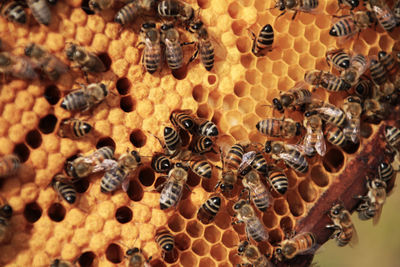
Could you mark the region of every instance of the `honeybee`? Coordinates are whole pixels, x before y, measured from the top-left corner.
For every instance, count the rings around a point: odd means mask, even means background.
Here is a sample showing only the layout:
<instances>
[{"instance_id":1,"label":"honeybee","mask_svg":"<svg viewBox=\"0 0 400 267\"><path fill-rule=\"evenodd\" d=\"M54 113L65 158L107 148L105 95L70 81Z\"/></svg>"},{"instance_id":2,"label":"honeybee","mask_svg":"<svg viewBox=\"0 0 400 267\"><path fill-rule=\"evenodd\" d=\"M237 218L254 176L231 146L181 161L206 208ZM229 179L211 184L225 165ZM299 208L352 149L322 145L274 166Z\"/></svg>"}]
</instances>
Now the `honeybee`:
<instances>
[{"instance_id":1,"label":"honeybee","mask_svg":"<svg viewBox=\"0 0 400 267\"><path fill-rule=\"evenodd\" d=\"M68 66L65 64L55 56L51 54L42 47L36 44L32 43L26 46L24 51L26 56L30 57L36 64L36 65L40 67L43 73L52 81L58 80L60 76L68 71Z\"/></svg>"},{"instance_id":2,"label":"honeybee","mask_svg":"<svg viewBox=\"0 0 400 267\"><path fill-rule=\"evenodd\" d=\"M106 67L97 55L91 52L86 51L84 47L71 43L65 50L67 58L71 61L77 64L77 68L78 66L82 71L87 72L102 72L106 71Z\"/></svg>"},{"instance_id":3,"label":"honeybee","mask_svg":"<svg viewBox=\"0 0 400 267\"><path fill-rule=\"evenodd\" d=\"M161 57L160 34L156 28L156 24L151 22L147 22L142 25L140 32L141 44L145 45L142 58L142 63L146 70L151 74L155 72L160 66L161 61Z\"/></svg>"},{"instance_id":4,"label":"honeybee","mask_svg":"<svg viewBox=\"0 0 400 267\"><path fill-rule=\"evenodd\" d=\"M303 123L307 131L306 135L304 136L303 143L305 153L309 156L313 156L317 152L320 156L324 156L326 152L326 148L323 131L322 130L322 121L317 111L309 111L305 113L304 123Z\"/></svg>"},{"instance_id":5,"label":"honeybee","mask_svg":"<svg viewBox=\"0 0 400 267\"><path fill-rule=\"evenodd\" d=\"M382 65L381 63L374 59L370 61L370 69L371 77L374 83L378 85L381 85L387 82L387 75L386 71Z\"/></svg>"},{"instance_id":6,"label":"honeybee","mask_svg":"<svg viewBox=\"0 0 400 267\"><path fill-rule=\"evenodd\" d=\"M400 129L393 126L388 126L388 124L385 128L385 136L387 144L393 149L394 149L397 151L399 150L400 140Z\"/></svg>"},{"instance_id":7,"label":"honeybee","mask_svg":"<svg viewBox=\"0 0 400 267\"><path fill-rule=\"evenodd\" d=\"M338 49L334 48L327 51L325 57L326 57L326 61L330 66L330 61L336 69L341 70L341 71L349 68L350 66L350 56L342 49Z\"/></svg>"},{"instance_id":8,"label":"honeybee","mask_svg":"<svg viewBox=\"0 0 400 267\"><path fill-rule=\"evenodd\" d=\"M332 144L343 148L346 144L346 140L344 135L341 129L338 127L332 124L328 124L325 128L324 130L324 134L328 141Z\"/></svg>"},{"instance_id":9,"label":"honeybee","mask_svg":"<svg viewBox=\"0 0 400 267\"><path fill-rule=\"evenodd\" d=\"M305 232L296 235L292 238L283 240L275 249L274 254L276 258L280 261L287 259L291 259L300 254L304 254L304 253L314 249L316 244L317 244L315 235L311 232Z\"/></svg>"},{"instance_id":10,"label":"honeybee","mask_svg":"<svg viewBox=\"0 0 400 267\"><path fill-rule=\"evenodd\" d=\"M21 24L25 24L26 22L27 15L23 6L22 2L18 1L8 0L10 1L3 1L3 2L0 7L0 12L1 16L12 22L16 22Z\"/></svg>"},{"instance_id":11,"label":"honeybee","mask_svg":"<svg viewBox=\"0 0 400 267\"><path fill-rule=\"evenodd\" d=\"M5 75L11 75L19 79L32 80L36 79L38 76L34 70L34 66L32 62L28 59L23 57L16 56L8 52L0 52L0 73L3 73Z\"/></svg>"},{"instance_id":12,"label":"honeybee","mask_svg":"<svg viewBox=\"0 0 400 267\"><path fill-rule=\"evenodd\" d=\"M270 24L266 24L261 30L257 37L253 32L249 32L251 33L253 37L252 52L255 56L259 57L265 55L264 51L270 51L272 50L272 46L274 39L274 32L272 27Z\"/></svg>"},{"instance_id":13,"label":"honeybee","mask_svg":"<svg viewBox=\"0 0 400 267\"><path fill-rule=\"evenodd\" d=\"M367 122L375 123L379 123L384 119L385 119L388 114L389 110L389 105L386 103L382 103L379 101L375 99L366 99L363 104L363 109L366 123Z\"/></svg>"},{"instance_id":14,"label":"honeybee","mask_svg":"<svg viewBox=\"0 0 400 267\"><path fill-rule=\"evenodd\" d=\"M358 207L357 209L360 220L367 220L373 218L373 224L376 225L379 221L383 206L386 200L386 188L387 186L385 181L378 179L374 179L372 180L368 180L367 183L368 192L366 196L355 196L355 198L363 201Z\"/></svg>"},{"instance_id":15,"label":"honeybee","mask_svg":"<svg viewBox=\"0 0 400 267\"><path fill-rule=\"evenodd\" d=\"M284 172L275 168L268 173L268 181L273 189L278 193L283 196L286 192L288 188L288 179Z\"/></svg>"},{"instance_id":16,"label":"honeybee","mask_svg":"<svg viewBox=\"0 0 400 267\"><path fill-rule=\"evenodd\" d=\"M312 85L314 85L318 88L320 86L327 90L331 92L346 91L350 89L351 85L343 79L332 74L332 73L316 70L306 71L304 78L304 80L308 83Z\"/></svg>"},{"instance_id":17,"label":"honeybee","mask_svg":"<svg viewBox=\"0 0 400 267\"><path fill-rule=\"evenodd\" d=\"M149 265L149 260L146 259L141 250L141 249L135 247L131 249L128 249L126 252L126 256L129 258L128 267L151 267L150 263Z\"/></svg>"},{"instance_id":18,"label":"honeybee","mask_svg":"<svg viewBox=\"0 0 400 267\"><path fill-rule=\"evenodd\" d=\"M195 126L196 125L194 120L192 116L189 115L193 113L192 112L191 110L184 110L182 111L174 111L171 113L170 118L169 118L171 122L176 128L185 130L191 132L192 130Z\"/></svg>"},{"instance_id":19,"label":"honeybee","mask_svg":"<svg viewBox=\"0 0 400 267\"><path fill-rule=\"evenodd\" d=\"M161 27L161 40L162 42L165 46L165 55L167 62L168 65L171 70L176 70L181 68L183 64L183 51L180 43L179 42L179 32L174 28L173 24L163 24Z\"/></svg>"},{"instance_id":20,"label":"honeybee","mask_svg":"<svg viewBox=\"0 0 400 267\"><path fill-rule=\"evenodd\" d=\"M300 173L306 173L308 170L308 163L304 156L301 153L296 146L292 145L286 144L280 141L266 141L265 146L265 153L272 153L272 157L277 160L283 160L285 163L287 165L296 171Z\"/></svg>"},{"instance_id":21,"label":"honeybee","mask_svg":"<svg viewBox=\"0 0 400 267\"><path fill-rule=\"evenodd\" d=\"M342 4L343 5L350 7L351 9L352 10L357 7L358 7L359 3L359 0L338 0L339 9L340 9Z\"/></svg>"},{"instance_id":22,"label":"honeybee","mask_svg":"<svg viewBox=\"0 0 400 267\"><path fill-rule=\"evenodd\" d=\"M356 84L363 73L367 70L368 66L368 62L365 56L361 55L362 54L357 54L351 58L350 64L349 68L343 71L341 75L342 79L352 86Z\"/></svg>"},{"instance_id":23,"label":"honeybee","mask_svg":"<svg viewBox=\"0 0 400 267\"><path fill-rule=\"evenodd\" d=\"M165 228L160 228L162 229L157 230L156 234L155 239L157 243L163 251L163 253L169 253L173 251L175 243L174 241L174 237L171 233L170 231Z\"/></svg>"},{"instance_id":24,"label":"honeybee","mask_svg":"<svg viewBox=\"0 0 400 267\"><path fill-rule=\"evenodd\" d=\"M13 213L13 209L12 208L9 204L8 205L3 197L0 197L0 244L8 238L9 232L9 227L10 219Z\"/></svg>"},{"instance_id":25,"label":"honeybee","mask_svg":"<svg viewBox=\"0 0 400 267\"><path fill-rule=\"evenodd\" d=\"M350 243L351 246L356 244L358 241L357 233L351 219L351 215L349 211L344 208L341 204L336 204L331 208L329 216L332 221L334 223L330 225L326 225L326 228L334 230L334 232L331 238L335 238L338 246L342 247Z\"/></svg>"},{"instance_id":26,"label":"honeybee","mask_svg":"<svg viewBox=\"0 0 400 267\"><path fill-rule=\"evenodd\" d=\"M114 0L89 0L88 5L91 10L97 12L95 11L100 11L108 9L112 7L114 3Z\"/></svg>"},{"instance_id":27,"label":"honeybee","mask_svg":"<svg viewBox=\"0 0 400 267\"><path fill-rule=\"evenodd\" d=\"M382 27L382 28L388 32L391 32L397 25L396 18L391 10L386 3L386 1L378 0L369 0L365 2L368 10L373 11L377 20Z\"/></svg>"},{"instance_id":28,"label":"honeybee","mask_svg":"<svg viewBox=\"0 0 400 267\"><path fill-rule=\"evenodd\" d=\"M378 57L379 61L383 67L384 67L389 78L392 82L395 82L398 78L399 80L399 75L400 67L398 62L396 62L396 61L392 55L384 51L380 51L378 54Z\"/></svg>"},{"instance_id":29,"label":"honeybee","mask_svg":"<svg viewBox=\"0 0 400 267\"><path fill-rule=\"evenodd\" d=\"M107 96L109 92L106 85L102 83L93 83L86 86L86 85L81 84L81 89L76 90L66 95L63 100L60 106L65 110L74 111L86 111L90 109L104 100Z\"/></svg>"},{"instance_id":30,"label":"honeybee","mask_svg":"<svg viewBox=\"0 0 400 267\"><path fill-rule=\"evenodd\" d=\"M291 119L283 119L269 118L258 122L256 125L257 130L262 133L268 136L274 137L289 138L300 135L301 131L301 124L298 122L296 122Z\"/></svg>"},{"instance_id":31,"label":"honeybee","mask_svg":"<svg viewBox=\"0 0 400 267\"><path fill-rule=\"evenodd\" d=\"M89 123L85 122L82 121L78 119L71 118L69 119L65 119L61 121L60 126L58 133L59 136L65 138L63 137L74 138L80 138L84 136L90 132L92 128L92 127Z\"/></svg>"},{"instance_id":32,"label":"honeybee","mask_svg":"<svg viewBox=\"0 0 400 267\"><path fill-rule=\"evenodd\" d=\"M365 29L371 26L375 22L373 15L368 11L357 11L357 12L342 16L336 17L339 18L332 27L329 32L330 35L336 37L345 37L349 38L355 34L361 32L361 30Z\"/></svg>"},{"instance_id":33,"label":"honeybee","mask_svg":"<svg viewBox=\"0 0 400 267\"><path fill-rule=\"evenodd\" d=\"M395 170L393 169L392 165L385 162L381 162L378 167L378 175L379 179L387 183L389 183L392 178L393 180Z\"/></svg>"},{"instance_id":34,"label":"honeybee","mask_svg":"<svg viewBox=\"0 0 400 267\"><path fill-rule=\"evenodd\" d=\"M27 0L27 3L31 11L33 16L36 20L39 23L47 26L50 24L51 18L51 11L46 1L47 0Z\"/></svg>"},{"instance_id":35,"label":"honeybee","mask_svg":"<svg viewBox=\"0 0 400 267\"><path fill-rule=\"evenodd\" d=\"M61 174L56 174L53 178L50 184L60 197L61 197L65 200L70 204L74 204L76 200L76 194L77 194L76 190L72 184L70 179Z\"/></svg>"},{"instance_id":36,"label":"honeybee","mask_svg":"<svg viewBox=\"0 0 400 267\"><path fill-rule=\"evenodd\" d=\"M221 204L221 198L217 196L215 196L210 198L205 202L201 205L197 213L197 219L203 223L204 224L208 224L212 222L219 211Z\"/></svg>"},{"instance_id":37,"label":"honeybee","mask_svg":"<svg viewBox=\"0 0 400 267\"><path fill-rule=\"evenodd\" d=\"M242 199L233 204L233 209L235 212L234 216L237 220L232 222L232 225L243 223L245 224L245 227L248 240L250 237L257 242L266 241L268 238L268 234L260 220L249 203Z\"/></svg>"},{"instance_id":38,"label":"honeybee","mask_svg":"<svg viewBox=\"0 0 400 267\"><path fill-rule=\"evenodd\" d=\"M21 162L18 156L11 154L12 155L7 155L0 159L0 178L4 178L10 176L15 175L18 171L21 165Z\"/></svg>"},{"instance_id":39,"label":"honeybee","mask_svg":"<svg viewBox=\"0 0 400 267\"><path fill-rule=\"evenodd\" d=\"M190 167L193 172L203 178L210 179L212 174L212 168L210 164L207 160L191 160L191 162Z\"/></svg>"},{"instance_id":40,"label":"honeybee","mask_svg":"<svg viewBox=\"0 0 400 267\"><path fill-rule=\"evenodd\" d=\"M311 105L310 106L310 110L316 110L324 121L328 122L335 125L339 127L343 127L347 122L345 112L341 109L331 104L323 102L319 102L321 103L315 103Z\"/></svg>"},{"instance_id":41,"label":"honeybee","mask_svg":"<svg viewBox=\"0 0 400 267\"><path fill-rule=\"evenodd\" d=\"M52 263L51 262L50 267L76 267L76 264L69 261L62 260L58 259L54 259Z\"/></svg>"},{"instance_id":42,"label":"honeybee","mask_svg":"<svg viewBox=\"0 0 400 267\"><path fill-rule=\"evenodd\" d=\"M297 83L294 87L287 91L281 92L280 94L280 98L274 98L273 101L273 105L275 109L282 113L284 112L284 108L291 108L295 110L296 110L296 106L303 106L303 105L311 103L312 99L312 95L310 91L306 88L306 86L304 82L299 82L301 83Z\"/></svg>"},{"instance_id":43,"label":"honeybee","mask_svg":"<svg viewBox=\"0 0 400 267\"><path fill-rule=\"evenodd\" d=\"M203 65L207 71L211 71L214 65L214 48L210 38L207 30L204 25L202 21L198 19L198 20L193 21L189 24L188 31L192 33L195 39L196 46L196 50L192 57L190 58L189 62L192 62L197 56L200 52L200 58Z\"/></svg>"},{"instance_id":44,"label":"honeybee","mask_svg":"<svg viewBox=\"0 0 400 267\"><path fill-rule=\"evenodd\" d=\"M136 19L139 15L144 15L152 17L154 17L156 12L155 11L155 7L157 0L136 0L134 1L130 1L123 7L117 12L114 18L114 22L116 22L123 26L131 22Z\"/></svg>"},{"instance_id":45,"label":"honeybee","mask_svg":"<svg viewBox=\"0 0 400 267\"><path fill-rule=\"evenodd\" d=\"M101 183L101 193L114 192L122 183L122 187L125 192L127 191L129 186L129 182L128 175L132 172L136 170L141 163L141 158L137 151L132 150L132 151L126 153L120 156L118 162L114 162L112 167L107 170L102 178Z\"/></svg>"},{"instance_id":46,"label":"honeybee","mask_svg":"<svg viewBox=\"0 0 400 267\"><path fill-rule=\"evenodd\" d=\"M172 163L171 162L168 157L160 153L157 154L155 154L152 158L151 165L152 169L159 173L164 173L168 172L171 168Z\"/></svg>"},{"instance_id":47,"label":"honeybee","mask_svg":"<svg viewBox=\"0 0 400 267\"><path fill-rule=\"evenodd\" d=\"M360 130L360 118L362 111L361 100L356 96L350 96L345 99L343 106L343 109L346 115L348 124L344 127L343 132L345 138L350 140L354 143L355 143L359 142Z\"/></svg>"},{"instance_id":48,"label":"honeybee","mask_svg":"<svg viewBox=\"0 0 400 267\"><path fill-rule=\"evenodd\" d=\"M400 22L400 0L397 0L394 5L393 10L393 15L394 15L398 25Z\"/></svg>"},{"instance_id":49,"label":"honeybee","mask_svg":"<svg viewBox=\"0 0 400 267\"><path fill-rule=\"evenodd\" d=\"M213 143L212 139L206 136L201 136L195 140L191 148L191 149L194 153L203 154L205 153L213 150Z\"/></svg>"},{"instance_id":50,"label":"honeybee","mask_svg":"<svg viewBox=\"0 0 400 267\"><path fill-rule=\"evenodd\" d=\"M271 196L269 192L262 182L260 176L255 170L251 170L251 171L247 173L244 177L242 181L244 188L242 192L246 190L248 191L249 195L249 199L251 198L254 204L260 211L265 212L270 205L271 203Z\"/></svg>"},{"instance_id":51,"label":"honeybee","mask_svg":"<svg viewBox=\"0 0 400 267\"><path fill-rule=\"evenodd\" d=\"M240 164L241 164L245 149L245 146L240 144L234 144L229 150L225 157L223 156L223 152L221 151L222 172L221 177L217 184L216 184L215 188L219 187L223 192L227 191L231 191L236 183L237 179L237 172Z\"/></svg>"},{"instance_id":52,"label":"honeybee","mask_svg":"<svg viewBox=\"0 0 400 267\"><path fill-rule=\"evenodd\" d=\"M292 20L294 20L298 12L310 12L317 8L319 3L318 0L276 0L276 3L275 8L279 8L280 11L284 11L279 15L279 17L286 13L287 10L291 10L295 11L294 15L292 16Z\"/></svg>"},{"instance_id":53,"label":"honeybee","mask_svg":"<svg viewBox=\"0 0 400 267\"><path fill-rule=\"evenodd\" d=\"M162 19L175 20L177 20L185 24L189 24L193 19L195 15L195 12L191 5L181 1L173 0L163 0L158 3L158 8L157 6L158 14Z\"/></svg>"},{"instance_id":54,"label":"honeybee","mask_svg":"<svg viewBox=\"0 0 400 267\"><path fill-rule=\"evenodd\" d=\"M248 241L245 241L241 242L238 248L238 255L242 257L243 262L242 264L238 264L238 266L246 266L250 265L254 267L271 267L273 266L268 260L266 256L260 253L259 249L255 246L250 244L249 243Z\"/></svg>"},{"instance_id":55,"label":"honeybee","mask_svg":"<svg viewBox=\"0 0 400 267\"><path fill-rule=\"evenodd\" d=\"M373 98L375 97L377 93L377 89L370 79L360 79L358 83L355 86L355 94L361 98L362 99Z\"/></svg>"},{"instance_id":56,"label":"honeybee","mask_svg":"<svg viewBox=\"0 0 400 267\"><path fill-rule=\"evenodd\" d=\"M219 133L218 128L214 123L208 120L202 120L201 122L196 124L197 125L196 129L196 133L201 136L205 136L214 137L218 136Z\"/></svg>"},{"instance_id":57,"label":"honeybee","mask_svg":"<svg viewBox=\"0 0 400 267\"><path fill-rule=\"evenodd\" d=\"M160 186L164 185L160 195L160 208L163 210L173 207L177 206L182 196L183 188L186 183L188 176L188 167L184 166L183 164L178 162L169 172L167 181Z\"/></svg>"},{"instance_id":58,"label":"honeybee","mask_svg":"<svg viewBox=\"0 0 400 267\"><path fill-rule=\"evenodd\" d=\"M379 90L380 95L379 100L381 102L385 102L394 105L396 105L399 97L399 92L397 88L400 88L400 83L396 86L395 85L395 84L389 81L385 83L384 82L383 86L380 86L380 92ZM400 82L400 78L399 81Z\"/></svg>"},{"instance_id":59,"label":"honeybee","mask_svg":"<svg viewBox=\"0 0 400 267\"><path fill-rule=\"evenodd\" d=\"M101 171L105 168L102 164L104 160L108 159L112 159L114 155L114 149L111 147L105 146L107 147L102 147L97 150L86 156L81 156L72 161L67 162L66 172L70 177L77 178L81 178L86 177L92 173Z\"/></svg>"},{"instance_id":60,"label":"honeybee","mask_svg":"<svg viewBox=\"0 0 400 267\"><path fill-rule=\"evenodd\" d=\"M241 176L242 175L243 176L247 174L251 169L255 169L256 170L264 175L268 174L267 173L269 168L266 161L264 157L261 153L254 151L250 151L242 155L243 156L242 161L240 165L238 170Z\"/></svg>"}]
</instances>

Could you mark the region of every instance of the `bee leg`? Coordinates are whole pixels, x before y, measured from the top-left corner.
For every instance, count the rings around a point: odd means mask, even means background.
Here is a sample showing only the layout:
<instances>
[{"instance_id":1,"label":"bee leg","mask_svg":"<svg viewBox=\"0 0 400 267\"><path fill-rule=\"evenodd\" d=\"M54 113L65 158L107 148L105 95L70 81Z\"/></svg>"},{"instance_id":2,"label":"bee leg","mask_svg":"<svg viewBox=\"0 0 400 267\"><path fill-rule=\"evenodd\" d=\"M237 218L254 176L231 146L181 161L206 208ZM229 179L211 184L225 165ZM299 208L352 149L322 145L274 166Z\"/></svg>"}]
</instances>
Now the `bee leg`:
<instances>
[{"instance_id":1,"label":"bee leg","mask_svg":"<svg viewBox=\"0 0 400 267\"><path fill-rule=\"evenodd\" d=\"M295 11L294 15L292 16L292 20L294 20L298 12L299 11Z\"/></svg>"},{"instance_id":2,"label":"bee leg","mask_svg":"<svg viewBox=\"0 0 400 267\"><path fill-rule=\"evenodd\" d=\"M285 14L286 12L286 10L285 10L276 18L278 18Z\"/></svg>"},{"instance_id":3,"label":"bee leg","mask_svg":"<svg viewBox=\"0 0 400 267\"><path fill-rule=\"evenodd\" d=\"M368 201L369 197L360 195L356 195L352 197L355 199L360 199L358 200Z\"/></svg>"},{"instance_id":4,"label":"bee leg","mask_svg":"<svg viewBox=\"0 0 400 267\"><path fill-rule=\"evenodd\" d=\"M195 60L198 55L199 51L199 47L198 45L194 54L193 54L188 63L188 64L192 62L194 60Z\"/></svg>"},{"instance_id":5,"label":"bee leg","mask_svg":"<svg viewBox=\"0 0 400 267\"><path fill-rule=\"evenodd\" d=\"M87 83L89 84L90 82L88 76L88 74L85 70L83 73Z\"/></svg>"},{"instance_id":6,"label":"bee leg","mask_svg":"<svg viewBox=\"0 0 400 267\"><path fill-rule=\"evenodd\" d=\"M188 45L195 44L195 42L184 42L179 45L183 46Z\"/></svg>"}]
</instances>

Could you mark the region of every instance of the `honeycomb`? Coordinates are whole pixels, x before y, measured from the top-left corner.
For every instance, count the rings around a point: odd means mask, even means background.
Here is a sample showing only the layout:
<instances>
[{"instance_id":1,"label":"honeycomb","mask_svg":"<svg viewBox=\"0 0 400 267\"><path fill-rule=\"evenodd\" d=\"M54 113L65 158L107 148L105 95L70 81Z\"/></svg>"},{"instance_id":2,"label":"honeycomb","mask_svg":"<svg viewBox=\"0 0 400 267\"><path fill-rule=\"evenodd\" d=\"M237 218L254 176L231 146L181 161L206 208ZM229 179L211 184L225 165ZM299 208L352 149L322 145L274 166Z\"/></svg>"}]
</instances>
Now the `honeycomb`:
<instances>
[{"instance_id":1,"label":"honeycomb","mask_svg":"<svg viewBox=\"0 0 400 267\"><path fill-rule=\"evenodd\" d=\"M168 124L171 111L177 109L192 109L197 117L209 119L218 125L220 132L217 145L224 146L247 140L261 144L267 139L254 128L257 122L274 114L268 106L280 91L287 90L303 79L305 72L310 69L330 70L324 60L326 50L336 45L337 40L329 35L333 15L337 10L337 0L322 1L314 14L299 13L294 21L290 12L277 19L280 11L273 8L275 1L253 0L222 1L210 0L185 1L197 9L215 44L215 66L211 72L206 72L197 58L181 72L172 74L165 64L162 70L152 75L144 71L141 65L141 51L138 47L138 30L144 19L140 18L132 25L122 29L113 21L114 9L100 14L87 14L83 8L88 1L64 0L52 7L52 23L47 27L39 25L32 20L27 26L14 24L0 17L0 35L6 50L22 56L25 44L33 42L43 46L67 63L64 48L70 42L75 42L98 54L106 64L107 72L88 76L91 82L106 82L113 94L91 111L75 115L60 107L60 98L86 80L79 70L73 69L55 83L37 80L30 82L10 78L0 86L0 155L15 153L25 162L16 177L1 180L1 193L14 209L11 225L12 238L0 246L0 265L5 266L48 266L53 258L78 262L82 266L125 266L127 262L123 255L129 247L140 247L153 266L231 266L242 263L236 248L245 235L243 224L231 226L232 204L236 201L240 186L235 189L235 194L222 198L222 206L213 224L205 225L197 220L196 215L199 206L214 193L220 170L214 168L212 178L206 181L191 173L187 183L192 191L185 190L178 208L166 212L159 209L159 193L153 191L164 180L150 168L150 156L163 148L151 134L162 136L162 128ZM327 144L328 152L321 161L316 157L309 160L311 171L301 176L288 170L289 189L285 196L274 195L272 207L259 216L269 233L269 241L258 245L264 253L272 253L272 246L284 239L286 230L309 230L316 225L323 227L329 220L317 204L321 201L333 202L337 196L329 193L337 186L343 192L355 184L341 182L344 178L355 174L364 180L355 163L361 153L382 153L382 125L365 124L361 145L349 148L345 151ZM61 200L49 185L53 176L62 171L66 160L106 145L114 147L116 156L124 153L127 147L137 149L144 158L144 163L131 179L128 193L119 190L110 195L100 193L100 173L83 180L77 185L79 194L77 203L72 206ZM359 37L341 46L371 56L382 50L390 51L396 40L378 27L365 29ZM57 136L59 122L72 116L84 119L93 126L93 132L83 139L73 140ZM252 42L248 30L257 33L267 22L273 26L275 33L274 49L265 56L256 58L251 52ZM175 237L175 248L173 256L162 259L162 254L153 237L159 227L167 227ZM330 94L318 88L314 95L333 104L340 104L347 95L340 93ZM192 47L184 46L185 63L194 52ZM323 230L317 239L320 245L328 238L329 232ZM299 113L293 112L288 115L296 121L303 120ZM211 155L210 159L216 166L220 157ZM191 39L190 35L182 30L182 39ZM379 159L372 159L367 163L374 165Z\"/></svg>"}]
</instances>

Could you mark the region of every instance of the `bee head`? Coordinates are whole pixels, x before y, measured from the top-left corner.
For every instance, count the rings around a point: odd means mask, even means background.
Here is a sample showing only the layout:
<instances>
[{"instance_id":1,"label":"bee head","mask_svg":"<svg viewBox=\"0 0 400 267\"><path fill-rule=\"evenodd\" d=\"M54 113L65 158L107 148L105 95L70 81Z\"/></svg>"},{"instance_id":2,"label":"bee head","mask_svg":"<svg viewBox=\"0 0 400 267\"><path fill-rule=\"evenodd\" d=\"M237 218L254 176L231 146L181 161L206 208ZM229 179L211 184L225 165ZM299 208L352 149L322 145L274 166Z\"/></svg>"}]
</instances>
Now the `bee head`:
<instances>
[{"instance_id":1,"label":"bee head","mask_svg":"<svg viewBox=\"0 0 400 267\"><path fill-rule=\"evenodd\" d=\"M133 149L130 153L132 157L133 156L134 157L137 163L141 163L141 158L138 152L134 150Z\"/></svg>"},{"instance_id":2,"label":"bee head","mask_svg":"<svg viewBox=\"0 0 400 267\"><path fill-rule=\"evenodd\" d=\"M249 241L244 241L239 245L238 249L238 253L241 254L244 252L249 243L247 242Z\"/></svg>"},{"instance_id":3,"label":"bee head","mask_svg":"<svg viewBox=\"0 0 400 267\"><path fill-rule=\"evenodd\" d=\"M154 28L156 28L156 24L153 22L147 22L142 24L142 29L147 30Z\"/></svg>"},{"instance_id":4,"label":"bee head","mask_svg":"<svg viewBox=\"0 0 400 267\"><path fill-rule=\"evenodd\" d=\"M278 98L274 98L272 102L273 102L274 109L275 107L279 112L283 113L283 107L282 103Z\"/></svg>"},{"instance_id":5,"label":"bee head","mask_svg":"<svg viewBox=\"0 0 400 267\"><path fill-rule=\"evenodd\" d=\"M1 215L6 218L7 218L7 219L11 217L13 213L13 210L11 206L7 204L5 205L1 208Z\"/></svg>"},{"instance_id":6,"label":"bee head","mask_svg":"<svg viewBox=\"0 0 400 267\"><path fill-rule=\"evenodd\" d=\"M173 28L174 27L172 23L166 23L161 26L161 31L168 31L168 30Z\"/></svg>"},{"instance_id":7,"label":"bee head","mask_svg":"<svg viewBox=\"0 0 400 267\"><path fill-rule=\"evenodd\" d=\"M99 85L103 92L103 95L106 96L108 95L108 91L107 87L104 83L100 83L100 85Z\"/></svg>"},{"instance_id":8,"label":"bee head","mask_svg":"<svg viewBox=\"0 0 400 267\"><path fill-rule=\"evenodd\" d=\"M5 66L10 65L11 62L10 57L8 57L6 53L0 53L0 66Z\"/></svg>"},{"instance_id":9,"label":"bee head","mask_svg":"<svg viewBox=\"0 0 400 267\"><path fill-rule=\"evenodd\" d=\"M265 145L265 149L264 149L266 153L271 153L272 149L272 146L271 141L266 141Z\"/></svg>"},{"instance_id":10,"label":"bee head","mask_svg":"<svg viewBox=\"0 0 400 267\"><path fill-rule=\"evenodd\" d=\"M129 256L135 253L141 252L140 251L140 249L136 247L135 248L129 249L126 251L126 255Z\"/></svg>"},{"instance_id":11,"label":"bee head","mask_svg":"<svg viewBox=\"0 0 400 267\"><path fill-rule=\"evenodd\" d=\"M34 44L29 44L31 45L26 46L24 50L24 54L29 57L31 56L34 48Z\"/></svg>"},{"instance_id":12,"label":"bee head","mask_svg":"<svg viewBox=\"0 0 400 267\"><path fill-rule=\"evenodd\" d=\"M70 45L66 50L66 55L69 60L72 61L76 52L77 52L77 46L74 44L70 44Z\"/></svg>"}]
</instances>

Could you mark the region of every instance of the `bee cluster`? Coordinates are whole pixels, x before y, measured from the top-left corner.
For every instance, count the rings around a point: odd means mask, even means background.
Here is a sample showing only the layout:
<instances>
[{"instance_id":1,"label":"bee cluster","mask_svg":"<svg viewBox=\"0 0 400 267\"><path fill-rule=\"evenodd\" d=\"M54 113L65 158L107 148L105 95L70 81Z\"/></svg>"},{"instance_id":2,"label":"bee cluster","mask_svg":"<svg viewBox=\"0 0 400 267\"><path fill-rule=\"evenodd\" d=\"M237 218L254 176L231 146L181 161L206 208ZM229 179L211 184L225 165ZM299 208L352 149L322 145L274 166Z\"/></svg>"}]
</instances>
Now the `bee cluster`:
<instances>
[{"instance_id":1,"label":"bee cluster","mask_svg":"<svg viewBox=\"0 0 400 267\"><path fill-rule=\"evenodd\" d=\"M28 7L33 18L40 24L47 26L51 23L51 12L49 4L54 6L57 2L57 0L31 0L21 1L23 0L16 1L10 0L2 1L0 8L0 14L4 17L11 21L16 23L23 24L27 23L30 19L25 9Z\"/></svg>"}]
</instances>

